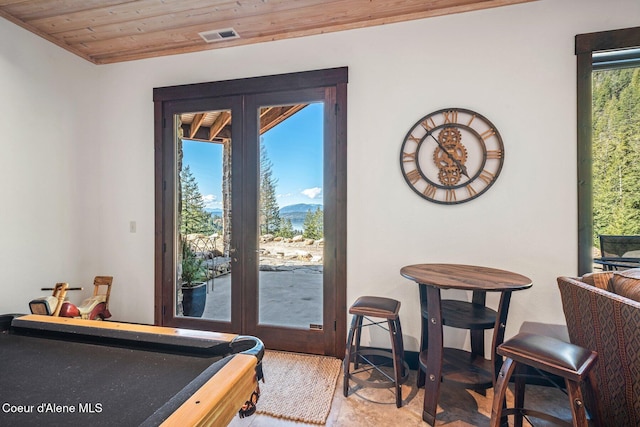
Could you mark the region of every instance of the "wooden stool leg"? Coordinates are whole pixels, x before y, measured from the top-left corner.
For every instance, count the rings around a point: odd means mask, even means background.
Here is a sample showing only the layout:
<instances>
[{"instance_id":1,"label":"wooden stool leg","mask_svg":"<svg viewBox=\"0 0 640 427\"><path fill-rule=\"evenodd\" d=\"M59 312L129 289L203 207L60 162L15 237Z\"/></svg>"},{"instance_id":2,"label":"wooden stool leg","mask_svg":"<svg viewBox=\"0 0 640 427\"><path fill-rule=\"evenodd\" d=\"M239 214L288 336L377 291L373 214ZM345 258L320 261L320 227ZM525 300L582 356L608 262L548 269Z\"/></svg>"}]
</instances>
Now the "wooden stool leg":
<instances>
[{"instance_id":1,"label":"wooden stool leg","mask_svg":"<svg viewBox=\"0 0 640 427\"><path fill-rule=\"evenodd\" d=\"M586 413L584 401L579 383L566 379L565 382L567 387L567 391L570 403L573 419L573 423L574 427L587 427L588 425L586 417Z\"/></svg>"},{"instance_id":2,"label":"wooden stool leg","mask_svg":"<svg viewBox=\"0 0 640 427\"><path fill-rule=\"evenodd\" d=\"M500 371L494 390L494 396L492 406L492 413L490 427L498 427L506 424L506 415L504 421L502 414L503 407L510 378L517 364L512 359L507 358L504 362Z\"/></svg>"},{"instance_id":3,"label":"wooden stool leg","mask_svg":"<svg viewBox=\"0 0 640 427\"><path fill-rule=\"evenodd\" d=\"M354 319L356 324L355 331L354 357L353 360L354 365L354 369L359 369L359 361L358 354L360 350L361 335L363 319L363 316L357 314Z\"/></svg>"},{"instance_id":4,"label":"wooden stool leg","mask_svg":"<svg viewBox=\"0 0 640 427\"><path fill-rule=\"evenodd\" d=\"M396 322L397 326L396 330L396 334L397 342L399 350L399 357L401 369L401 378L405 376L406 373L404 363L403 364L405 355L404 353L403 338L401 326L400 319L397 319Z\"/></svg>"},{"instance_id":5,"label":"wooden stool leg","mask_svg":"<svg viewBox=\"0 0 640 427\"><path fill-rule=\"evenodd\" d=\"M394 377L396 397L396 404L397 408L402 407L402 390L401 388L402 374L404 370L402 360L403 355L402 340L400 324L398 320L388 320L388 324L390 335L392 351L394 371Z\"/></svg>"},{"instance_id":6,"label":"wooden stool leg","mask_svg":"<svg viewBox=\"0 0 640 427\"><path fill-rule=\"evenodd\" d=\"M349 331L348 336L343 364L344 375L343 380L343 393L346 398L348 395L350 373L350 364L353 357L353 344L354 332L357 326L357 316L353 316L351 326Z\"/></svg>"},{"instance_id":7,"label":"wooden stool leg","mask_svg":"<svg viewBox=\"0 0 640 427\"><path fill-rule=\"evenodd\" d=\"M586 386L586 391L587 395L586 398L587 408L591 416L593 426L599 427L603 421L600 413L597 399L595 393L595 385L596 383L595 374L592 369L585 380Z\"/></svg>"},{"instance_id":8,"label":"wooden stool leg","mask_svg":"<svg viewBox=\"0 0 640 427\"><path fill-rule=\"evenodd\" d=\"M514 391L514 408L524 408L525 390L526 384L526 380L524 375L528 369L526 365L520 364L516 364L514 384L515 384ZM521 411L517 411L514 415L514 427L523 427L523 414Z\"/></svg>"}]
</instances>

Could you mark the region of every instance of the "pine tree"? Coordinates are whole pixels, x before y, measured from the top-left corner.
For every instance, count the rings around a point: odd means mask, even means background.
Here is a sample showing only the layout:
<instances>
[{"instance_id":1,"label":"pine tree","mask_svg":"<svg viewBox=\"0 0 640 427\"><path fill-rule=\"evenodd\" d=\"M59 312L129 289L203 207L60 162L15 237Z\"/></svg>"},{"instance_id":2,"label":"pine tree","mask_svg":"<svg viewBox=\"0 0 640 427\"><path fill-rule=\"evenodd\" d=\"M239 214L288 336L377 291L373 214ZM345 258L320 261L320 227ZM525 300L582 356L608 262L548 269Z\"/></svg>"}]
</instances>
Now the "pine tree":
<instances>
[{"instance_id":1,"label":"pine tree","mask_svg":"<svg viewBox=\"0 0 640 427\"><path fill-rule=\"evenodd\" d=\"M640 234L640 68L609 70L594 73L593 84L593 148L592 155L594 244L597 244L598 234Z\"/></svg>"},{"instance_id":2,"label":"pine tree","mask_svg":"<svg viewBox=\"0 0 640 427\"><path fill-rule=\"evenodd\" d=\"M194 233L206 232L207 226L210 222L211 215L204 210L204 201L200 192L197 182L190 169L189 164L180 171L181 187L181 221L180 230L183 235Z\"/></svg>"},{"instance_id":3,"label":"pine tree","mask_svg":"<svg viewBox=\"0 0 640 427\"><path fill-rule=\"evenodd\" d=\"M278 180L273 177L272 164L268 157L265 144L261 144L260 151L260 205L259 209L260 217L260 228L261 234L276 234L280 231L281 222L279 212L279 206L276 197L276 188Z\"/></svg>"},{"instance_id":4,"label":"pine tree","mask_svg":"<svg viewBox=\"0 0 640 427\"><path fill-rule=\"evenodd\" d=\"M303 237L316 240L323 237L323 211L318 207L315 212L310 211L312 210L307 211L303 225L304 230Z\"/></svg>"},{"instance_id":5,"label":"pine tree","mask_svg":"<svg viewBox=\"0 0 640 427\"><path fill-rule=\"evenodd\" d=\"M281 218L280 230L276 235L285 238L290 238L294 237L294 232L292 223L291 219L287 218Z\"/></svg>"}]
</instances>

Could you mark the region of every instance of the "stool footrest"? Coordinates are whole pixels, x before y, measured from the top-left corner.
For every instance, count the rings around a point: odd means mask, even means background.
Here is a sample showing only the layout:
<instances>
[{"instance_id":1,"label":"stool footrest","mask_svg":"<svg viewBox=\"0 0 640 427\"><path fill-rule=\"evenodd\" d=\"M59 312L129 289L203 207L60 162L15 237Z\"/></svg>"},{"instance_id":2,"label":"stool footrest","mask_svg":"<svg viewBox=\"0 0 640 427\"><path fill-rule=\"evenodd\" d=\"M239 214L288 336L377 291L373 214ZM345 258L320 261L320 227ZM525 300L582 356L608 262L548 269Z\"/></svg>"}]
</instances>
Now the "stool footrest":
<instances>
[{"instance_id":1,"label":"stool footrest","mask_svg":"<svg viewBox=\"0 0 640 427\"><path fill-rule=\"evenodd\" d=\"M522 408L506 408L508 409L503 409L502 414L503 416L514 415L519 414L523 416L529 416L550 422L561 426L572 427L573 424L560 418L554 416L540 411L530 409Z\"/></svg>"},{"instance_id":2,"label":"stool footrest","mask_svg":"<svg viewBox=\"0 0 640 427\"><path fill-rule=\"evenodd\" d=\"M361 365L365 365L369 368L360 368L350 373L349 379L359 385L375 388L388 388L396 384L393 378L385 380L368 380L355 376L358 374L367 371L375 370L380 371L381 364L374 364L369 362L368 359L364 358L364 362L360 362ZM354 353L354 357L365 356L375 356L389 359L390 363L390 368L393 369L393 357L392 352L384 350L370 349L365 349ZM407 362L403 361L404 371L404 375L398 381L399 384L404 384L408 378L409 374L409 367ZM389 378L389 376L383 373L382 375Z\"/></svg>"}]
</instances>

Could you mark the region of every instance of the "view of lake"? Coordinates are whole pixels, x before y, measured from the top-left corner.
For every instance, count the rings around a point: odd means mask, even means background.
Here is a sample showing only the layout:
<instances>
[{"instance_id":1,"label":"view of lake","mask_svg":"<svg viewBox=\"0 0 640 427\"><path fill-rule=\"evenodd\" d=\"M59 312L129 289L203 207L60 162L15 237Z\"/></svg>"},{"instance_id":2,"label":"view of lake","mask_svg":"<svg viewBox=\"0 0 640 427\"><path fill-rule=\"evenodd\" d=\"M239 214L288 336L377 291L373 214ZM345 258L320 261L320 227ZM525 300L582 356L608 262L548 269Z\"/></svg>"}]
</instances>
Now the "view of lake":
<instances>
[{"instance_id":1,"label":"view of lake","mask_svg":"<svg viewBox=\"0 0 640 427\"><path fill-rule=\"evenodd\" d=\"M323 210L323 205L319 204L309 204L302 203L291 205L280 208L280 218L291 220L292 225L294 230L305 231L303 226L306 215L309 211L314 212L318 209ZM222 209L204 209L214 216L222 216Z\"/></svg>"}]
</instances>

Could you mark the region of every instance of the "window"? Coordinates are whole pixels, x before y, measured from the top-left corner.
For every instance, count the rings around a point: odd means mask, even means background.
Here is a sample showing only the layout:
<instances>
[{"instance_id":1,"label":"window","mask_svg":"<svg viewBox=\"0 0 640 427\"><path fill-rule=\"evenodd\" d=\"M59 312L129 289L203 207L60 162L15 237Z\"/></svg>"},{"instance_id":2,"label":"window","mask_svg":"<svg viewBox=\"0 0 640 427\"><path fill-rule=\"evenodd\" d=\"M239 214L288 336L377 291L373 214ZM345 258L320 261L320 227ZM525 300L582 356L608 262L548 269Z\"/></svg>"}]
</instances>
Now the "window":
<instances>
[{"instance_id":1,"label":"window","mask_svg":"<svg viewBox=\"0 0 640 427\"><path fill-rule=\"evenodd\" d=\"M593 70L640 63L640 58L637 54L640 50L640 27L577 35L576 37L575 50L577 58L577 117L578 159L578 274L583 274L592 271L593 259L592 249L594 232L593 219L593 179L592 132L593 126L592 115L593 89L592 91Z\"/></svg>"}]
</instances>

